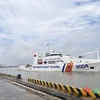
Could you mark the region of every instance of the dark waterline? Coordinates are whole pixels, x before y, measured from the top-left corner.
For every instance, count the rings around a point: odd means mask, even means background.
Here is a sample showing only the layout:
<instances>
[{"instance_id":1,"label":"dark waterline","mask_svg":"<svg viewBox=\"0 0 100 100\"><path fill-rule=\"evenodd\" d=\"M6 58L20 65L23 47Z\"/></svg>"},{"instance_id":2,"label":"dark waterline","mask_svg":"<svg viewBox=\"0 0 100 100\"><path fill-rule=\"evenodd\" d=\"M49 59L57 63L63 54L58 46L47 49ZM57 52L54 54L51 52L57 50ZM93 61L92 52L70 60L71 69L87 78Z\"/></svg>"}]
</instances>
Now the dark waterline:
<instances>
[{"instance_id":1,"label":"dark waterline","mask_svg":"<svg viewBox=\"0 0 100 100\"><path fill-rule=\"evenodd\" d=\"M0 68L0 73L12 74L13 75L21 74L23 79L26 80L29 78L38 79L46 81L48 81L62 84L72 86L84 88L87 86L93 89L96 88L100 88L100 72L74 72L70 73L54 72L42 72L26 71L21 71L17 68Z\"/></svg>"}]
</instances>

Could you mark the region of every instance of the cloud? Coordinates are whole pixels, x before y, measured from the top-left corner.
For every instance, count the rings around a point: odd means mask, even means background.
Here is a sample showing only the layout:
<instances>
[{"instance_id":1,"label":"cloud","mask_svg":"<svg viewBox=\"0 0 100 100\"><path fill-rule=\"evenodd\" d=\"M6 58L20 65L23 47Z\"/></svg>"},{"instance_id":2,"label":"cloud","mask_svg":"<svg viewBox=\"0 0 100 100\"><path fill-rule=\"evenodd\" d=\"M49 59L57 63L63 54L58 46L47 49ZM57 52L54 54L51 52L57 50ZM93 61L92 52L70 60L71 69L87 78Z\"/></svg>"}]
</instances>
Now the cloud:
<instances>
[{"instance_id":1,"label":"cloud","mask_svg":"<svg viewBox=\"0 0 100 100\"><path fill-rule=\"evenodd\" d=\"M32 62L33 58L33 53L38 52L41 56L47 49L46 44L49 43L51 44L53 49L57 51L63 50L64 55L65 54L69 53L75 56L83 55L88 52L92 51L98 46L99 48L100 44L99 40L100 32L100 8L100 4L99 0L69 0L71 1L63 0L64 1L58 0L8 0L0 0L0 52L0 58L2 59L0 62L1 63L11 64L28 63Z\"/></svg>"}]
</instances>

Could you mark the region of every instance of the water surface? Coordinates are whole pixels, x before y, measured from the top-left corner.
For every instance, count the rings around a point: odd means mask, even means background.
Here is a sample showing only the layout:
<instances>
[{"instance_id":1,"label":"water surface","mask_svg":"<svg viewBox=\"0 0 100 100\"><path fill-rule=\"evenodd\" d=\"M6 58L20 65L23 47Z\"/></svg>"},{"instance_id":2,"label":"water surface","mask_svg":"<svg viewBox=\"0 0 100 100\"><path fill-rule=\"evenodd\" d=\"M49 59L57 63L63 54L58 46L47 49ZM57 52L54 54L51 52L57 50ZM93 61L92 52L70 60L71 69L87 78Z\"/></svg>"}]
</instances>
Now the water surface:
<instances>
[{"instance_id":1,"label":"water surface","mask_svg":"<svg viewBox=\"0 0 100 100\"><path fill-rule=\"evenodd\" d=\"M20 74L23 76L21 77L25 79L23 80L27 80L28 78L39 79L41 80L53 82L62 84L72 86L85 88L87 86L93 89L96 88L100 88L100 72L74 72L70 73L54 72L42 72L26 71L21 71L17 68L0 68L0 72L3 73L15 75Z\"/></svg>"}]
</instances>

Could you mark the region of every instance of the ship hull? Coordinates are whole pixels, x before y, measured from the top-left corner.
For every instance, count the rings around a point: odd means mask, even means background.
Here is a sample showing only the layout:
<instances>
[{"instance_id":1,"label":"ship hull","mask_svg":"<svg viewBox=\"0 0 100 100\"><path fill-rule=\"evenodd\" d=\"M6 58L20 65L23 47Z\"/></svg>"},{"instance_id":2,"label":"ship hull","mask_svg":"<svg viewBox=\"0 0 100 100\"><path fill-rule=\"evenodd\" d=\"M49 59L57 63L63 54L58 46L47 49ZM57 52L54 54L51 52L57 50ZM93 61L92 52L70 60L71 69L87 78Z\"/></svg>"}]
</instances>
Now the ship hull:
<instances>
[{"instance_id":1,"label":"ship hull","mask_svg":"<svg viewBox=\"0 0 100 100\"><path fill-rule=\"evenodd\" d=\"M22 70L37 71L53 71L68 72L83 72L81 71L86 72L98 72L100 69L100 62L95 62L97 63L87 63L89 64L85 63L73 63L75 64L71 63L67 63L59 64L60 65L56 64L58 65L53 64L51 65L52 64L48 65L33 65L30 67L26 68L25 65L21 65L19 69Z\"/></svg>"}]
</instances>

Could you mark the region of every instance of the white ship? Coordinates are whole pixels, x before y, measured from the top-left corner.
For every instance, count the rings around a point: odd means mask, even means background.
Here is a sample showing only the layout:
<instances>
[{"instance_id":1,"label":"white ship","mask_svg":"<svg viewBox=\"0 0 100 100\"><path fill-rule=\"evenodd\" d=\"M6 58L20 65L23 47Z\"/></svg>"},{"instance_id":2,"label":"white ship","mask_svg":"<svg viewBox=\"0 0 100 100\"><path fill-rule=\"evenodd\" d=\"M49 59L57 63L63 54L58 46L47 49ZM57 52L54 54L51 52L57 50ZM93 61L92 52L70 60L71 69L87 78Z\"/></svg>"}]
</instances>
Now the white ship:
<instances>
[{"instance_id":1,"label":"white ship","mask_svg":"<svg viewBox=\"0 0 100 100\"><path fill-rule=\"evenodd\" d=\"M34 61L32 65L29 64L25 65L20 65L20 68L18 69L22 70L26 70L39 71L54 71L67 72L80 71L78 72L83 71L96 72L100 70L100 60L98 59L86 59L79 57L81 58L77 58L72 56L67 55L67 56L62 54L62 52L58 53L56 53L49 49L51 48L48 46L48 53L47 53L42 57L38 56L38 55L36 52L34 55ZM99 56L99 53L98 54Z\"/></svg>"}]
</instances>

